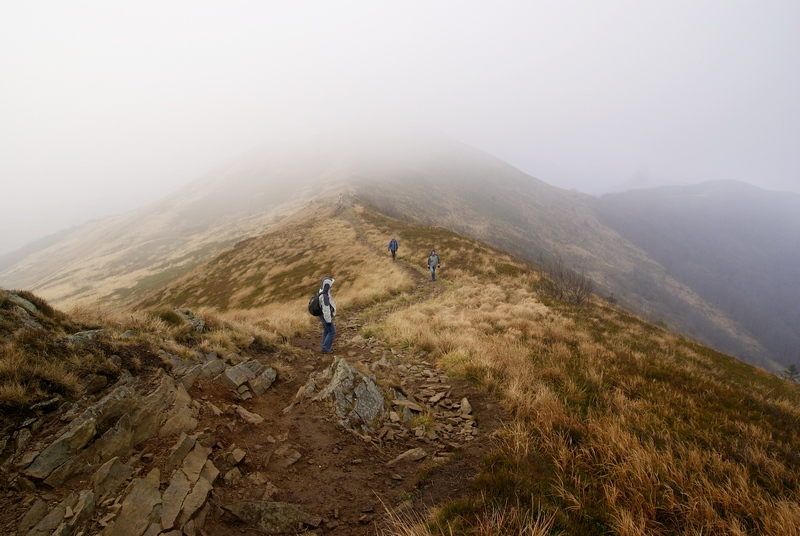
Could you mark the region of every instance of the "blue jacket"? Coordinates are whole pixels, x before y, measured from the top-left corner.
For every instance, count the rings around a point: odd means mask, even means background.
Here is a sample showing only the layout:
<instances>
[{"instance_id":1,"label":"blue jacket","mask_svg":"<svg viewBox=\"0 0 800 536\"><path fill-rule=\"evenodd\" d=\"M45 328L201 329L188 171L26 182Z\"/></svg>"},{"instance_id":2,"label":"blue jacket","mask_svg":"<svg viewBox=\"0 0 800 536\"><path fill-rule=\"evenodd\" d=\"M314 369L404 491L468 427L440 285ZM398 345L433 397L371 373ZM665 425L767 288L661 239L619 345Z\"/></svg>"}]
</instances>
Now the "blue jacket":
<instances>
[{"instance_id":1,"label":"blue jacket","mask_svg":"<svg viewBox=\"0 0 800 536\"><path fill-rule=\"evenodd\" d=\"M391 251L395 251L395 253L398 249L398 243L394 237L392 237L388 245L388 250Z\"/></svg>"}]
</instances>

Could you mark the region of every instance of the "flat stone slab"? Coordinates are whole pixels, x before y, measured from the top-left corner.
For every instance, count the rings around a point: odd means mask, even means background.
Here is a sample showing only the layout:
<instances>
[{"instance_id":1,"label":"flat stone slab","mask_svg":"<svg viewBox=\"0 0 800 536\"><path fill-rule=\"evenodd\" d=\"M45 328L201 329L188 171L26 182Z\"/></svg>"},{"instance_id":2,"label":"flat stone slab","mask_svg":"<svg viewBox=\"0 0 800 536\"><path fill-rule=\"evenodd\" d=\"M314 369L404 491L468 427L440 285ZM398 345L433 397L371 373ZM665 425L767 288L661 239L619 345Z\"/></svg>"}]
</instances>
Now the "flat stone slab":
<instances>
[{"instance_id":1,"label":"flat stone slab","mask_svg":"<svg viewBox=\"0 0 800 536\"><path fill-rule=\"evenodd\" d=\"M252 501L241 501L222 506L223 508L248 525L267 534L296 534L299 525L312 517L291 504L280 502Z\"/></svg>"}]
</instances>

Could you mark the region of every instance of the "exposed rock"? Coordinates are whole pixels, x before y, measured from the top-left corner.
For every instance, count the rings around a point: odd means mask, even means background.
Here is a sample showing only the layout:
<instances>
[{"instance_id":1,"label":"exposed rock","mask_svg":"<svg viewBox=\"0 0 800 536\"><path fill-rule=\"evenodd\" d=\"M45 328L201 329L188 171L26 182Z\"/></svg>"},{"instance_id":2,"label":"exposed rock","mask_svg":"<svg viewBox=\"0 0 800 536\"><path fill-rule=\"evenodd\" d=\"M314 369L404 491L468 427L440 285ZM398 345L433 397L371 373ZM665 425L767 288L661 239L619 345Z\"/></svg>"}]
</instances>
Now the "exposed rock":
<instances>
[{"instance_id":1,"label":"exposed rock","mask_svg":"<svg viewBox=\"0 0 800 536\"><path fill-rule=\"evenodd\" d=\"M179 315L186 321L192 325L194 331L198 333L205 331L205 322L187 309L183 308L179 308L174 311Z\"/></svg>"},{"instance_id":2,"label":"exposed rock","mask_svg":"<svg viewBox=\"0 0 800 536\"><path fill-rule=\"evenodd\" d=\"M184 460L182 466L182 470L193 485L198 480L207 460L209 451L197 442Z\"/></svg>"},{"instance_id":3,"label":"exposed rock","mask_svg":"<svg viewBox=\"0 0 800 536\"><path fill-rule=\"evenodd\" d=\"M154 507L161 503L161 495L159 491L160 473L157 468L150 471L145 478L134 480L130 487L130 492L124 501L114 524L110 526L102 533L106 536L141 536L151 525L150 517Z\"/></svg>"},{"instance_id":4,"label":"exposed rock","mask_svg":"<svg viewBox=\"0 0 800 536\"><path fill-rule=\"evenodd\" d=\"M72 493L54 508L31 529L26 536L50 536L52 533L63 521L68 508L71 509L76 503L78 499L78 494Z\"/></svg>"},{"instance_id":5,"label":"exposed rock","mask_svg":"<svg viewBox=\"0 0 800 536\"><path fill-rule=\"evenodd\" d=\"M245 356L241 356L235 353L231 353L226 355L224 359L228 362L235 366L240 364L248 360L249 358Z\"/></svg>"},{"instance_id":6,"label":"exposed rock","mask_svg":"<svg viewBox=\"0 0 800 536\"><path fill-rule=\"evenodd\" d=\"M277 372L273 367L269 367L258 376L247 383L255 396L259 396L265 393L271 386L277 378Z\"/></svg>"},{"instance_id":7,"label":"exposed rock","mask_svg":"<svg viewBox=\"0 0 800 536\"><path fill-rule=\"evenodd\" d=\"M77 425L69 429L44 450L25 471L26 475L39 479L44 479L55 469L72 457L90 441L96 434L95 419L91 418L83 421L74 421Z\"/></svg>"},{"instance_id":8,"label":"exposed rock","mask_svg":"<svg viewBox=\"0 0 800 536\"><path fill-rule=\"evenodd\" d=\"M30 329L36 330L37 329L43 329L43 326L36 320L35 320L27 310L15 304L12 308L22 319L24 326Z\"/></svg>"},{"instance_id":9,"label":"exposed rock","mask_svg":"<svg viewBox=\"0 0 800 536\"><path fill-rule=\"evenodd\" d=\"M181 377L180 384L188 391L193 386L195 381L199 378L201 374L203 369L203 365L199 364L191 367L186 370L182 378Z\"/></svg>"},{"instance_id":10,"label":"exposed rock","mask_svg":"<svg viewBox=\"0 0 800 536\"><path fill-rule=\"evenodd\" d=\"M469 415L472 413L473 409L466 397L462 398L460 406L460 413L463 415Z\"/></svg>"},{"instance_id":11,"label":"exposed rock","mask_svg":"<svg viewBox=\"0 0 800 536\"><path fill-rule=\"evenodd\" d=\"M180 437L173 447L165 465L168 471L170 468L180 466L186 456L192 449L197 441L193 436L187 436L186 433L181 433Z\"/></svg>"},{"instance_id":12,"label":"exposed rock","mask_svg":"<svg viewBox=\"0 0 800 536\"><path fill-rule=\"evenodd\" d=\"M238 465L246 457L246 453L243 449L235 448L228 456L228 462L234 465Z\"/></svg>"},{"instance_id":13,"label":"exposed rock","mask_svg":"<svg viewBox=\"0 0 800 536\"><path fill-rule=\"evenodd\" d=\"M99 468L95 473L92 480L93 489L95 495L98 500L102 500L108 495L116 491L132 474L132 467L122 463L118 457L114 457Z\"/></svg>"},{"instance_id":14,"label":"exposed rock","mask_svg":"<svg viewBox=\"0 0 800 536\"><path fill-rule=\"evenodd\" d=\"M288 533L293 534L297 532L298 525L311 517L291 504L280 502L250 501L240 501L223 506L223 508L248 525L267 534L281 534Z\"/></svg>"},{"instance_id":15,"label":"exposed rock","mask_svg":"<svg viewBox=\"0 0 800 536\"><path fill-rule=\"evenodd\" d=\"M220 472L212 462L211 460L207 460L200 474L200 478L202 478L209 482L212 486L218 477Z\"/></svg>"},{"instance_id":16,"label":"exposed rock","mask_svg":"<svg viewBox=\"0 0 800 536\"><path fill-rule=\"evenodd\" d=\"M20 534L25 535L48 514L49 508L46 502L41 499L37 499L31 507L19 521L17 525L17 533Z\"/></svg>"},{"instance_id":17,"label":"exposed rock","mask_svg":"<svg viewBox=\"0 0 800 536\"><path fill-rule=\"evenodd\" d=\"M189 480L182 471L176 471L173 475L171 481L162 498L162 506L160 523L163 530L168 530L174 527L186 497L189 493L191 489L191 484Z\"/></svg>"},{"instance_id":18,"label":"exposed rock","mask_svg":"<svg viewBox=\"0 0 800 536\"><path fill-rule=\"evenodd\" d=\"M101 337L105 335L105 330L101 329L93 330L79 332L66 337L67 341L79 347L85 347L94 343Z\"/></svg>"},{"instance_id":19,"label":"exposed rock","mask_svg":"<svg viewBox=\"0 0 800 536\"><path fill-rule=\"evenodd\" d=\"M320 383L330 378L328 385L312 398L316 401L328 399L333 399L335 413L339 418L342 425L348 428L360 425L367 428L372 427L385 413L385 399L380 389L375 383L373 379L361 373L345 360L337 356L329 367L322 374L312 375L307 385L306 394L314 392Z\"/></svg>"},{"instance_id":20,"label":"exposed rock","mask_svg":"<svg viewBox=\"0 0 800 536\"><path fill-rule=\"evenodd\" d=\"M182 527L193 518L204 505L212 489L212 485L205 479L201 477L194 486L192 490L186 498L183 505L177 525Z\"/></svg>"},{"instance_id":21,"label":"exposed rock","mask_svg":"<svg viewBox=\"0 0 800 536\"><path fill-rule=\"evenodd\" d=\"M134 446L156 435L169 409L176 401L178 393L173 381L168 375L162 375L159 386L153 392L142 398L132 414L132 426L134 430L133 441Z\"/></svg>"},{"instance_id":22,"label":"exposed rock","mask_svg":"<svg viewBox=\"0 0 800 536\"><path fill-rule=\"evenodd\" d=\"M264 421L263 417L255 413L251 412L240 406L236 406L236 411L237 415L248 424L257 425L263 423Z\"/></svg>"},{"instance_id":23,"label":"exposed rock","mask_svg":"<svg viewBox=\"0 0 800 536\"><path fill-rule=\"evenodd\" d=\"M81 491L76 504L71 509L68 507L62 523L51 535L67 536L73 533L75 529L81 527L91 518L95 511L95 494L91 489Z\"/></svg>"},{"instance_id":24,"label":"exposed rock","mask_svg":"<svg viewBox=\"0 0 800 536\"><path fill-rule=\"evenodd\" d=\"M158 437L168 437L176 434L189 432L195 429L198 425L198 421L191 408L186 406L176 408L172 414L167 420L158 432Z\"/></svg>"},{"instance_id":25,"label":"exposed rock","mask_svg":"<svg viewBox=\"0 0 800 536\"><path fill-rule=\"evenodd\" d=\"M38 309L33 303L17 294L12 292L7 292L7 298L8 300L24 309L28 313L34 315L38 314Z\"/></svg>"},{"instance_id":26,"label":"exposed rock","mask_svg":"<svg viewBox=\"0 0 800 536\"><path fill-rule=\"evenodd\" d=\"M259 361L253 359L228 368L214 380L227 388L234 390L238 389L244 383L254 379L260 374L264 367Z\"/></svg>"},{"instance_id":27,"label":"exposed rock","mask_svg":"<svg viewBox=\"0 0 800 536\"><path fill-rule=\"evenodd\" d=\"M44 482L52 487L56 487L62 484L73 475L88 472L112 457L124 457L128 455L132 447L133 441L133 433L129 415L124 415L115 426L107 431L87 448L77 454L52 472Z\"/></svg>"},{"instance_id":28,"label":"exposed rock","mask_svg":"<svg viewBox=\"0 0 800 536\"><path fill-rule=\"evenodd\" d=\"M88 408L74 421L73 425L76 425L85 420L94 419L96 422L96 427L98 431L103 432L110 428L124 415L128 415L135 410L140 401L140 398L136 391L134 385L139 381L131 378L127 378L123 380L123 384L118 386L92 406Z\"/></svg>"},{"instance_id":29,"label":"exposed rock","mask_svg":"<svg viewBox=\"0 0 800 536\"><path fill-rule=\"evenodd\" d=\"M18 431L16 439L16 449L18 453L22 452L27 446L32 436L30 429L26 428L23 428ZM6 445L4 443L3 447Z\"/></svg>"},{"instance_id":30,"label":"exposed rock","mask_svg":"<svg viewBox=\"0 0 800 536\"><path fill-rule=\"evenodd\" d=\"M215 377L222 373L225 369L226 365L223 359L215 358L202 365L201 371L198 379L210 379Z\"/></svg>"},{"instance_id":31,"label":"exposed rock","mask_svg":"<svg viewBox=\"0 0 800 536\"><path fill-rule=\"evenodd\" d=\"M398 456L392 460L386 463L386 467L392 467L403 461L417 461L422 459L428 455L423 448L414 448L406 451Z\"/></svg>"},{"instance_id":32,"label":"exposed rock","mask_svg":"<svg viewBox=\"0 0 800 536\"><path fill-rule=\"evenodd\" d=\"M349 418L352 425L354 422L354 416L358 416L356 422L361 422L370 426L385 415L385 399L382 392L372 379L365 377L356 387L354 392L355 396L355 404Z\"/></svg>"},{"instance_id":33,"label":"exposed rock","mask_svg":"<svg viewBox=\"0 0 800 536\"><path fill-rule=\"evenodd\" d=\"M223 480L228 487L232 487L236 485L242 478L242 474L239 468L235 467L229 471L224 475Z\"/></svg>"}]
</instances>

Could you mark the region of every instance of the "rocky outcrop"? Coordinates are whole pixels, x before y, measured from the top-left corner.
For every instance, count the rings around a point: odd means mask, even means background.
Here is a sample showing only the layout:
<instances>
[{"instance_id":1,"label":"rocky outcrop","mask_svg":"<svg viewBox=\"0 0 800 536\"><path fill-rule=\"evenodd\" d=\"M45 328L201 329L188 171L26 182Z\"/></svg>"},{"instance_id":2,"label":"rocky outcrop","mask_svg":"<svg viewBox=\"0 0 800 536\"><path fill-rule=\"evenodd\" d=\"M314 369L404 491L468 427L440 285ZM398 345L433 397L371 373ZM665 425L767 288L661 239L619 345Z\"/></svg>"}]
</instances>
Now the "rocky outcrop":
<instances>
[{"instance_id":1,"label":"rocky outcrop","mask_svg":"<svg viewBox=\"0 0 800 536\"><path fill-rule=\"evenodd\" d=\"M7 521L0 532L24 534L88 534L152 536L200 535L236 518L252 529L271 534L332 530L341 524L366 529L372 510L340 517L338 511L306 506L316 517L280 500L295 496L290 484L304 474L327 470L319 450L306 443L312 425L300 421L298 428L278 431L272 400L243 402L267 394L278 377L277 369L245 355L231 353L222 358L213 352L194 351L189 358L161 352L165 368L136 379L125 372L117 383L103 387L99 378L84 378L85 385L97 383L96 394L88 393L79 403L66 403L58 397L48 402L47 416L37 413L0 441L0 452L8 456L3 466L8 487L31 499L19 508L12 527ZM360 364L338 357L321 372L311 373L298 398L318 403L311 413L304 407L287 419L298 423L308 411L316 419L333 420L348 428L350 441L370 443L375 455L349 457L338 462L345 473L360 465L374 462L378 469L371 476L399 483L423 463L441 461L476 433L470 402L453 394L447 379L429 365L407 365L365 340ZM375 376L392 379L391 388L382 389ZM319 361L307 358L305 370L319 368ZM339 442L331 446L334 455L342 456ZM331 408L327 416L319 415L319 408ZM75 493L65 494L64 483Z\"/></svg>"},{"instance_id":2,"label":"rocky outcrop","mask_svg":"<svg viewBox=\"0 0 800 536\"><path fill-rule=\"evenodd\" d=\"M95 523L104 535L194 534L201 527L208 511L208 501L220 472L209 458L214 440L201 433L190 435L197 426L201 403L193 401L187 390L198 381L214 381L231 388L231 394L239 398L245 390L251 397L263 395L277 378L277 371L255 360L234 355L222 360L215 354L200 354L188 361L162 351L162 360L169 365L172 375L160 371L147 383L151 386L148 393L142 381L125 374L99 401L81 410L78 405L65 406L61 419L67 422L49 443L39 446L31 427L39 420L32 419L14 435L16 451L5 463L6 470L15 467L22 471L14 480L18 488L26 487L33 491L41 484L56 488L76 475L92 473L88 487L65 498L53 507L39 500L33 504L19 524L17 533L28 535L72 534L86 529L87 520L98 510ZM146 476L130 481L142 460L134 457L131 462L124 463L139 445L153 439L177 438L162 465L151 469ZM250 425L257 426L265 422L262 416L233 404L228 411ZM232 465L243 463L245 450L234 448L227 455ZM10 439L5 435L1 450L5 451ZM161 487L162 474L169 484ZM211 404L217 416L223 412ZM81 334L75 341L86 338Z\"/></svg>"},{"instance_id":3,"label":"rocky outcrop","mask_svg":"<svg viewBox=\"0 0 800 536\"><path fill-rule=\"evenodd\" d=\"M315 401L329 400L333 402L334 411L340 422L345 428L358 428L368 432L374 430L384 417L386 400L381 389L377 386L374 376L366 375L351 365L344 359L337 356L329 367L320 373L312 373L301 394Z\"/></svg>"},{"instance_id":4,"label":"rocky outcrop","mask_svg":"<svg viewBox=\"0 0 800 536\"><path fill-rule=\"evenodd\" d=\"M204 331L206 326L205 321L198 317L193 313L189 310L184 308L179 308L174 311L191 325L194 332L200 333Z\"/></svg>"}]
</instances>

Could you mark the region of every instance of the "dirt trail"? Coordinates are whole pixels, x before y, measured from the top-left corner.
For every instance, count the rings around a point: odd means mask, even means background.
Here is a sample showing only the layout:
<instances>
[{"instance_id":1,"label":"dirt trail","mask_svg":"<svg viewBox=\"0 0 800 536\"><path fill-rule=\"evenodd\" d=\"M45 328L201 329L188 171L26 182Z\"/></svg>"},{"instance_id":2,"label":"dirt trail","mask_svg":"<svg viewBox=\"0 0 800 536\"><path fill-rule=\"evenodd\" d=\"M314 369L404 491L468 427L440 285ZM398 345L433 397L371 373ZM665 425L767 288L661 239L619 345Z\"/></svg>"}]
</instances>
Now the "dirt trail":
<instances>
[{"instance_id":1,"label":"dirt trail","mask_svg":"<svg viewBox=\"0 0 800 536\"><path fill-rule=\"evenodd\" d=\"M320 526L313 531L321 534L331 531L351 535L374 535L386 528L386 508L423 513L430 507L466 495L488 449L490 436L500 423L500 405L465 381L444 376L424 353L389 352L376 341L363 340L359 335L362 325L358 319L363 311L343 311L337 318L337 332L333 355L321 355L321 330L314 330L289 343L303 350L288 363L294 372L291 377L282 376L266 394L240 404L265 418L265 423L257 426L244 425L238 420L232 430L228 415L214 416L204 411L200 426L218 435L222 447L212 459L224 476L232 467L223 457L234 445L247 451L246 459L238 466L243 474L238 483L215 488L215 502L223 503L238 499L265 499L289 502L320 519ZM368 441L336 424L332 410L326 404L304 401L285 414L284 410L312 371L323 371L333 360L334 356L342 357L352 364L366 368L385 357L396 364L389 372L376 371L379 382L393 383L418 400L426 400L437 385L449 393L431 410L437 421L429 434L401 426L380 438L373 436ZM439 295L444 288L401 261L397 261L415 278L416 286L411 292L419 302ZM232 527L242 534L258 534L228 514L206 522L205 530L211 536L228 536ZM459 436L448 433L446 429L458 429L458 403L466 397L472 406L476 426L474 435ZM231 395L224 389L208 384L195 387L191 392L195 398L223 403ZM406 451L420 446L428 453L424 460L387 467L386 463ZM257 356L267 365L273 364L274 355ZM354 224L360 239L366 242L358 226Z\"/></svg>"},{"instance_id":2,"label":"dirt trail","mask_svg":"<svg viewBox=\"0 0 800 536\"><path fill-rule=\"evenodd\" d=\"M209 458L221 473L214 484L200 535L260 534L221 507L241 499L288 502L309 515L309 522L302 528L306 533L360 535L389 534L386 509L424 515L428 508L466 495L488 449L492 432L500 426L501 405L465 381L445 376L426 353L389 350L379 341L361 338L362 318L369 317L368 309L341 312L336 321L337 331L333 354L321 354L321 329L315 328L288 343L292 350L251 350L248 356L279 370L277 381L263 394L242 402L235 393L211 379L195 382L189 391L200 423L194 431L202 445L213 448ZM399 390L424 410L411 420L397 416L367 437L340 426L330 404L305 399L292 406L295 396L313 372L323 371L339 356L363 371L373 371L379 385ZM16 487L0 493L0 531L11 532L36 499L44 499L52 506L69 494L92 486L88 475L76 476L57 489ZM169 486L169 472L164 471L177 437L154 437L140 445L127 462L135 467L134 477L144 476L157 468L161 470L161 492ZM409 272L415 283L404 303L417 303L442 294L444 284L431 281L421 272L398 258L397 263ZM114 505L107 501L99 505L90 522L88 534L97 534L123 497L118 496ZM144 383L157 383L155 372L163 365L155 355L141 356L149 371ZM399 455L417 447L426 453L421 460L386 465ZM265 419L261 424L248 424L235 413L239 406ZM354 215L345 213L362 242L368 244ZM469 415L461 413L461 402L465 397L473 409Z\"/></svg>"}]
</instances>

